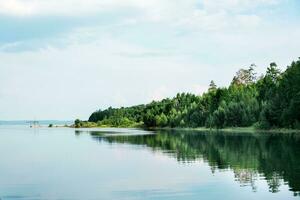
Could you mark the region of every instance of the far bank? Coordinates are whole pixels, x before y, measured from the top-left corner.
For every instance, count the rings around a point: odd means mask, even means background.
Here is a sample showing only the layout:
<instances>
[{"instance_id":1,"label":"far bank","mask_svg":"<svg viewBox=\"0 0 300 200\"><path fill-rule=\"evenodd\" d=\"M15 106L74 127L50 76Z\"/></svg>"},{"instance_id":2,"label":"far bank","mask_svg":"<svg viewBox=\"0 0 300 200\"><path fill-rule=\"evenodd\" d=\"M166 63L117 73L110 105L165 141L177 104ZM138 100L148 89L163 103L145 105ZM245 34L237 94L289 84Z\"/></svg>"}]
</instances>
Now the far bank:
<instances>
[{"instance_id":1,"label":"far bank","mask_svg":"<svg viewBox=\"0 0 300 200\"><path fill-rule=\"evenodd\" d=\"M216 128L196 127L195 128L191 127L147 127L142 123L136 123L124 124L120 126L102 125L97 124L97 123L85 121L75 121L75 123L68 127L75 128L137 128L147 130L164 130L185 131L196 131L217 132L227 132L248 133L300 133L300 129L275 128L267 129L261 129L254 127L256 126L244 127L233 127L219 128L221 129Z\"/></svg>"}]
</instances>

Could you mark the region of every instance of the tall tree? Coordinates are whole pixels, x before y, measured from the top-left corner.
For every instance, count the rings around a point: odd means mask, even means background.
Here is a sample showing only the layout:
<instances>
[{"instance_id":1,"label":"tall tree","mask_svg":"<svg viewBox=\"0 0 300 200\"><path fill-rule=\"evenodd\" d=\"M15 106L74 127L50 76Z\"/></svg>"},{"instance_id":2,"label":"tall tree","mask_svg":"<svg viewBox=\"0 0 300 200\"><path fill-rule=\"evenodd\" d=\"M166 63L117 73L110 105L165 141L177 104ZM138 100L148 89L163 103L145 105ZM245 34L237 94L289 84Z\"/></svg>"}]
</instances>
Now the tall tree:
<instances>
[{"instance_id":1,"label":"tall tree","mask_svg":"<svg viewBox=\"0 0 300 200\"><path fill-rule=\"evenodd\" d=\"M235 85L248 85L254 83L256 80L256 74L254 70L254 69L256 66L255 64L251 64L249 68L247 69L241 69L237 72L232 81L232 84Z\"/></svg>"},{"instance_id":2,"label":"tall tree","mask_svg":"<svg viewBox=\"0 0 300 200\"><path fill-rule=\"evenodd\" d=\"M211 91L215 91L217 88L217 86L213 80L212 79L209 85L209 89L207 90Z\"/></svg>"}]
</instances>

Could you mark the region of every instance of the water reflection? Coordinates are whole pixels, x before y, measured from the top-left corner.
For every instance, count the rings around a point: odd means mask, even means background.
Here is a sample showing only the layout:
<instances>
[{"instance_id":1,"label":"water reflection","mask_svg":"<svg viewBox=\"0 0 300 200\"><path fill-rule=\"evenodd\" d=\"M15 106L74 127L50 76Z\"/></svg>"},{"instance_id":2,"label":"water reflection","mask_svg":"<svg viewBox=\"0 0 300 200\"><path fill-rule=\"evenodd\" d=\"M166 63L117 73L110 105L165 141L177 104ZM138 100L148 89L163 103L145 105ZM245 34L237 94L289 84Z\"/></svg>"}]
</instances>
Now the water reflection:
<instances>
[{"instance_id":1,"label":"water reflection","mask_svg":"<svg viewBox=\"0 0 300 200\"><path fill-rule=\"evenodd\" d=\"M93 138L110 143L123 143L137 145L143 145L155 151L161 151L167 155L175 158L180 162L192 162L200 159L205 161L210 167L212 172L226 170L232 170L235 175L235 180L239 182L241 186L251 186L254 192L257 190L256 181L259 179L265 179L268 184L270 192L274 193L278 192L283 184L287 184L292 192L296 195L300 196L300 135L294 134L271 134L221 133L212 133L189 131L160 131L155 134L131 135L114 135L112 134L106 135L102 133L92 132L91 134Z\"/></svg>"}]
</instances>

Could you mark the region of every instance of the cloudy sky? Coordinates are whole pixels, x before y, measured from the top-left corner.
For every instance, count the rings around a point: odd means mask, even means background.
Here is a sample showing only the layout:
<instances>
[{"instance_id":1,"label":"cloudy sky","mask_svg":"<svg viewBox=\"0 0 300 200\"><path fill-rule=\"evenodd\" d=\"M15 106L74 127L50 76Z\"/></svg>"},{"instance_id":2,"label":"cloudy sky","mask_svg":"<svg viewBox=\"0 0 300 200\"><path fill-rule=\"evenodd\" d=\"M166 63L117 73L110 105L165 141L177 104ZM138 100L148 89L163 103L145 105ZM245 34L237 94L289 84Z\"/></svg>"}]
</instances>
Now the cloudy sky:
<instances>
[{"instance_id":1,"label":"cloudy sky","mask_svg":"<svg viewBox=\"0 0 300 200\"><path fill-rule=\"evenodd\" d=\"M284 69L292 60L296 60L300 55L300 4L299 0L101 0L0 0L0 120L33 119L72 119L77 118L86 119L93 110L101 108L124 106L139 104L174 96L178 92L191 92L199 94L206 90L210 80L214 79L218 86L225 86L229 84L235 72L240 68L255 63L259 73L264 72L269 63L274 61Z\"/></svg>"}]
</instances>

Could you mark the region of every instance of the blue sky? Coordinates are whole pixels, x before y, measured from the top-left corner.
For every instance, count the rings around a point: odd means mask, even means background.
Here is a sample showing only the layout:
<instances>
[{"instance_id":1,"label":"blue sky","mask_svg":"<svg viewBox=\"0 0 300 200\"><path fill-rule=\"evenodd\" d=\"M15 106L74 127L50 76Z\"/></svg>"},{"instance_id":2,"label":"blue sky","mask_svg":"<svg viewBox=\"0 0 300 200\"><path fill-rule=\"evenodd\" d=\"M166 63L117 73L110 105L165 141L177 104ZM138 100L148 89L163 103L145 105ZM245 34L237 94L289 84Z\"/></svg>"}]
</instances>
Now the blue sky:
<instances>
[{"instance_id":1,"label":"blue sky","mask_svg":"<svg viewBox=\"0 0 300 200\"><path fill-rule=\"evenodd\" d=\"M204 92L212 79L220 86L227 86L238 69L256 63L258 73L263 73L270 62L276 61L283 70L293 60L299 58L300 34L300 2L296 0L156 0L149 1L131 0L0 0L0 120L31 119L72 119L77 118L86 119L93 110L101 108L125 106L139 104L174 96L178 92L192 92L198 94Z\"/></svg>"}]
</instances>

